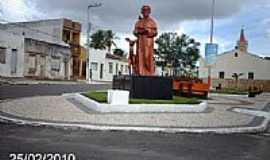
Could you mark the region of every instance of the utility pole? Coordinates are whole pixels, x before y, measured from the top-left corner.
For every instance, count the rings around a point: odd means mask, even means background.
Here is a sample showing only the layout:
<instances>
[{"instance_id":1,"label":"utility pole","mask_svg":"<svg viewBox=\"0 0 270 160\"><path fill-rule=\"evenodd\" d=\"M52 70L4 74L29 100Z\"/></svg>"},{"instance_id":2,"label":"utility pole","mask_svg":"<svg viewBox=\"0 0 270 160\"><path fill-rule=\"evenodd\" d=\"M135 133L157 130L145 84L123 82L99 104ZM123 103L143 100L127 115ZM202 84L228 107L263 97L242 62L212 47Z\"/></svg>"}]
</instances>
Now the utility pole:
<instances>
[{"instance_id":1,"label":"utility pole","mask_svg":"<svg viewBox=\"0 0 270 160\"><path fill-rule=\"evenodd\" d=\"M213 43L214 29L214 23L215 9L215 0L212 0L212 7L211 18L211 22L210 37L210 43L212 44Z\"/></svg>"},{"instance_id":2,"label":"utility pole","mask_svg":"<svg viewBox=\"0 0 270 160\"><path fill-rule=\"evenodd\" d=\"M211 52L210 50L211 54L214 54L213 53L213 46L216 44L213 44L214 30L214 24L215 8L215 2L216 4L215 0L212 0L211 11L211 19L210 34L210 43L207 45L210 46L211 46ZM208 64L208 84L210 87L210 89L212 85L211 72L211 64ZM209 48L208 46L208 51L209 49ZM210 55L212 56L214 55ZM208 60L209 62L209 59ZM212 59L211 60L212 62Z\"/></svg>"},{"instance_id":3,"label":"utility pole","mask_svg":"<svg viewBox=\"0 0 270 160\"><path fill-rule=\"evenodd\" d=\"M90 51L89 53L90 47L90 36L92 25L90 21L90 12L91 8L95 8L103 6L102 5L102 3L94 3L89 5L88 4L87 11L87 50L88 56L87 54L88 59L87 57L87 62L88 64L86 65L87 69L86 67L87 78L90 83L91 78L90 75L90 69L91 65L90 60Z\"/></svg>"}]
</instances>

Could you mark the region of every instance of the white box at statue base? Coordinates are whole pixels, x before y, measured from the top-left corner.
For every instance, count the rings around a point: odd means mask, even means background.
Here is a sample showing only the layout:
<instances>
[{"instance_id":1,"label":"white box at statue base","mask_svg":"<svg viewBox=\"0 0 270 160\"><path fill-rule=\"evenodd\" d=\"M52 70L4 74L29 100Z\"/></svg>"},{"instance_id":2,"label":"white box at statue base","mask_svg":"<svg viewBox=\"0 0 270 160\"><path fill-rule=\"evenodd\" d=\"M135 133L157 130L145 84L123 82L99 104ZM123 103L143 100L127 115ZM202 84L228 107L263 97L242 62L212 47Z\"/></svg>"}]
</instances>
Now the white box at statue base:
<instances>
[{"instance_id":1,"label":"white box at statue base","mask_svg":"<svg viewBox=\"0 0 270 160\"><path fill-rule=\"evenodd\" d=\"M108 90L107 100L109 104L116 105L127 105L129 102L129 91L121 90Z\"/></svg>"}]
</instances>

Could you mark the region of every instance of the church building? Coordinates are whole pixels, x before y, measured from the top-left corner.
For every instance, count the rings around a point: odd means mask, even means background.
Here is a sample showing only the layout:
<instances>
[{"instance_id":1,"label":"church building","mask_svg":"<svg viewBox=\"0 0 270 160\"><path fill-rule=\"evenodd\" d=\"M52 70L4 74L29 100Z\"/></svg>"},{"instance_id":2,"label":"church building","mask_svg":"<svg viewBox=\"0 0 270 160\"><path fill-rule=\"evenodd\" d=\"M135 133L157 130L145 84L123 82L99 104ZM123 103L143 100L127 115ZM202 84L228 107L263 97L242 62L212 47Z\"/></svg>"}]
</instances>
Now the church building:
<instances>
[{"instance_id":1,"label":"church building","mask_svg":"<svg viewBox=\"0 0 270 160\"><path fill-rule=\"evenodd\" d=\"M249 52L248 47L248 42L245 36L243 28L241 31L240 38L237 43L235 49L225 52L221 54L217 55L215 63L211 66L211 70L212 86L214 88L220 85L224 88L234 88L235 84L233 75L239 75L239 88L243 89L247 89L251 86L263 87L265 91L270 91L270 60L266 58L261 57L256 54ZM200 59L199 74L200 78L206 79L208 75L208 68L203 57Z\"/></svg>"}]
</instances>

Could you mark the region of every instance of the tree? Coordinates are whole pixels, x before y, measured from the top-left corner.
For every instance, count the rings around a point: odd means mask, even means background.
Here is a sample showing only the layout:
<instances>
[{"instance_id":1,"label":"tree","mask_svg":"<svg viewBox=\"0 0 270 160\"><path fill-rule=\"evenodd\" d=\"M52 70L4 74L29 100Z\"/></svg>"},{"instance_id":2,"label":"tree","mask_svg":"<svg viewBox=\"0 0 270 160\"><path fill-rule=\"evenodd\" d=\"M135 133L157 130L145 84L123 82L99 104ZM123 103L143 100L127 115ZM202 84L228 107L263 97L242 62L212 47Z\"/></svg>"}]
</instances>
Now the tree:
<instances>
[{"instance_id":1,"label":"tree","mask_svg":"<svg viewBox=\"0 0 270 160\"><path fill-rule=\"evenodd\" d=\"M124 50L120 49L121 48L117 48L113 50L113 54L118 55L116 56L124 57L125 55L125 54Z\"/></svg>"},{"instance_id":2,"label":"tree","mask_svg":"<svg viewBox=\"0 0 270 160\"><path fill-rule=\"evenodd\" d=\"M104 50L106 49L105 40L105 35L103 30L99 30L97 31L91 35L91 38L90 47L95 49Z\"/></svg>"},{"instance_id":3,"label":"tree","mask_svg":"<svg viewBox=\"0 0 270 160\"><path fill-rule=\"evenodd\" d=\"M199 49L200 43L195 41L195 39L191 38L183 33L180 37L177 33L173 33L169 32L171 33L164 33L159 36L156 41L156 43L158 46L155 52L163 61L161 64L163 68L165 66L163 65L170 66L173 70L173 76L177 76L181 73L187 75L192 73L196 67L197 62L200 57L199 53Z\"/></svg>"},{"instance_id":4,"label":"tree","mask_svg":"<svg viewBox=\"0 0 270 160\"><path fill-rule=\"evenodd\" d=\"M173 67L178 67L180 64L180 69L186 74L191 74L196 68L196 64L200 57L200 51L199 49L200 43L195 41L195 39L191 38L184 34L180 35L182 36L176 38L176 48L177 46L176 52L177 50L175 61L175 66Z\"/></svg>"},{"instance_id":5,"label":"tree","mask_svg":"<svg viewBox=\"0 0 270 160\"><path fill-rule=\"evenodd\" d=\"M155 57L154 55L155 61L155 65L161 67L162 73L162 77L164 75L164 71L166 66L167 66L167 62L164 58L158 51L157 49L154 49L154 53Z\"/></svg>"},{"instance_id":6,"label":"tree","mask_svg":"<svg viewBox=\"0 0 270 160\"><path fill-rule=\"evenodd\" d=\"M105 39L104 39L106 47L107 47L109 54L111 51L112 46L113 44L116 48L116 43L113 41L116 39L118 39L118 37L116 37L114 33L113 34L112 30L109 30L105 31Z\"/></svg>"},{"instance_id":7,"label":"tree","mask_svg":"<svg viewBox=\"0 0 270 160\"><path fill-rule=\"evenodd\" d=\"M112 31L113 30L98 30L98 31L91 35L91 40L90 47L96 49L103 50L107 49L110 54L111 50L111 49L113 45L116 46L116 43L113 41L116 39L118 39Z\"/></svg>"}]
</instances>

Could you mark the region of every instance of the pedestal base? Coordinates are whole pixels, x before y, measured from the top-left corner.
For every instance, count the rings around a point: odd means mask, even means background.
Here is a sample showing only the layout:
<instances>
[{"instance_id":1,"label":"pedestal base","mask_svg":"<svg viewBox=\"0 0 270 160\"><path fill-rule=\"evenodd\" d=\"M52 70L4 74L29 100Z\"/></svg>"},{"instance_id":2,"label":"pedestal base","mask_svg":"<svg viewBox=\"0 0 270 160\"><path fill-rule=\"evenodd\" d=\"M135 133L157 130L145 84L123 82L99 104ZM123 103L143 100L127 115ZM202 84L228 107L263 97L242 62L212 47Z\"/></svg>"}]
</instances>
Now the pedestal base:
<instances>
[{"instance_id":1,"label":"pedestal base","mask_svg":"<svg viewBox=\"0 0 270 160\"><path fill-rule=\"evenodd\" d=\"M115 105L128 105L129 103L129 91L117 90L108 90L107 96L107 100L108 104ZM122 98L119 98L120 97Z\"/></svg>"},{"instance_id":2,"label":"pedestal base","mask_svg":"<svg viewBox=\"0 0 270 160\"><path fill-rule=\"evenodd\" d=\"M151 76L128 76L125 75L121 76L114 76L113 83L113 89L117 89L126 90L130 91L130 97L133 98L143 99L164 100L169 100L173 98L172 83L172 79L167 77Z\"/></svg>"}]
</instances>

